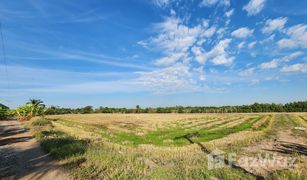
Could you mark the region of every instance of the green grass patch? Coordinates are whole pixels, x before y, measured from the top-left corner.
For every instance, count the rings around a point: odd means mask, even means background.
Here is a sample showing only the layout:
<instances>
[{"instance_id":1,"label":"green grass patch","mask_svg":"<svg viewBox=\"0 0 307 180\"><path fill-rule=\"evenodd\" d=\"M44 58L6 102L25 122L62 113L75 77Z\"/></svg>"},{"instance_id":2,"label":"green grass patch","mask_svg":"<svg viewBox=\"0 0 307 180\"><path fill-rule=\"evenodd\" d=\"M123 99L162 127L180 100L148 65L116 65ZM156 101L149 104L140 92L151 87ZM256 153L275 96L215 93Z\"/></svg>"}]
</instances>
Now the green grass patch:
<instances>
[{"instance_id":1,"label":"green grass patch","mask_svg":"<svg viewBox=\"0 0 307 180\"><path fill-rule=\"evenodd\" d=\"M43 131L39 132L36 136L40 142L42 147L54 158L60 160L73 156L78 156L82 154L86 151L88 142L84 140L80 140L65 133L64 132L51 130L52 131Z\"/></svg>"},{"instance_id":2,"label":"green grass patch","mask_svg":"<svg viewBox=\"0 0 307 180\"><path fill-rule=\"evenodd\" d=\"M36 120L35 120L30 124L33 126L44 126L51 125L52 124L50 120L45 118L40 118Z\"/></svg>"},{"instance_id":3,"label":"green grass patch","mask_svg":"<svg viewBox=\"0 0 307 180\"><path fill-rule=\"evenodd\" d=\"M169 146L173 145L177 146L181 146L189 144L187 140L183 138L178 138L185 135L190 134L196 134L193 140L196 142L205 142L225 137L225 136L245 130L250 129L254 123L262 117L254 117L243 122L233 127L229 128L216 128L220 125L216 125L209 128L205 128L197 130L184 129L184 128L178 126L174 128L170 129L159 129L155 131L151 131L141 136L133 133L121 132L114 133L108 138L113 142L135 146L133 145L146 144L151 144L159 146Z\"/></svg>"}]
</instances>

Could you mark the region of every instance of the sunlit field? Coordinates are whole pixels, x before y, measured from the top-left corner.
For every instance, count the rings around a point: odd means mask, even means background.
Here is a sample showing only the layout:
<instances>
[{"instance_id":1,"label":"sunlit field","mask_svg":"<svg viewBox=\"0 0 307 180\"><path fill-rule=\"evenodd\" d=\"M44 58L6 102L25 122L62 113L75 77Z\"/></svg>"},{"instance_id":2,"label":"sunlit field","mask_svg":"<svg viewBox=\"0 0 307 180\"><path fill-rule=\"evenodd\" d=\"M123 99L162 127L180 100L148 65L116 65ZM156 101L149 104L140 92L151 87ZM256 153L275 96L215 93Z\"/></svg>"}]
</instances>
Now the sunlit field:
<instances>
[{"instance_id":1,"label":"sunlit field","mask_svg":"<svg viewBox=\"0 0 307 180\"><path fill-rule=\"evenodd\" d=\"M262 148L262 144L268 144L280 137L286 135L291 139L298 139L304 143L307 139L306 131L297 130L297 127L307 127L307 113L278 114L261 113L257 114L90 114L58 115L48 116L44 119L37 118L29 122L29 127L46 150L65 167L70 170L72 177L81 179L88 178L127 179L202 179L206 178L229 179L255 179L261 177L282 179L294 178L306 178L306 156L297 152L284 153L270 151L282 157L290 156L298 159L295 163L295 167L270 168L266 170L256 169L226 167L209 170L207 155L203 150L213 151L217 148L227 153L236 153L238 157L251 156L257 153L270 152ZM281 134L287 130L288 134ZM239 162L234 162L239 165Z\"/></svg>"}]
</instances>

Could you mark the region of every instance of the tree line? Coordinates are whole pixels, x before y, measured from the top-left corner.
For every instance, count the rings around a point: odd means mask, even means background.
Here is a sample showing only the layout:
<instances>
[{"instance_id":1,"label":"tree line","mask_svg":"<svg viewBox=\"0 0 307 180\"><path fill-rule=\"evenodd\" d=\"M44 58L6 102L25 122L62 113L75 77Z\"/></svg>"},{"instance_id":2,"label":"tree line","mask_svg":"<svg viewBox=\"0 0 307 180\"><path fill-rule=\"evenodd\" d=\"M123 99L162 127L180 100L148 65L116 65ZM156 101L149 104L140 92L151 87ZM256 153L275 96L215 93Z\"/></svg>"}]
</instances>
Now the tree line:
<instances>
[{"instance_id":1,"label":"tree line","mask_svg":"<svg viewBox=\"0 0 307 180\"><path fill-rule=\"evenodd\" d=\"M50 115L55 114L77 114L100 113L245 113L268 112L307 112L307 101L300 101L298 102L293 102L284 104L280 104L270 103L272 104L264 103L255 103L250 105L230 106L184 106L165 107L149 108L142 108L138 105L134 108L119 108L103 107L95 108L92 106L87 106L80 108L65 108L57 106L51 106L45 109L45 113Z\"/></svg>"},{"instance_id":2,"label":"tree line","mask_svg":"<svg viewBox=\"0 0 307 180\"><path fill-rule=\"evenodd\" d=\"M290 102L285 104L265 103L255 103L250 105L228 106L177 106L171 107L143 108L138 105L134 108L119 108L103 107L95 108L92 106L87 106L80 108L67 108L56 106L52 106L46 107L42 100L38 99L30 99L29 101L15 109L11 110L6 106L0 103L0 119L3 119L9 116L14 116L21 120L28 120L38 115L42 116L46 115L67 114L78 114L101 113L246 113L269 112L307 112L307 101Z\"/></svg>"}]
</instances>

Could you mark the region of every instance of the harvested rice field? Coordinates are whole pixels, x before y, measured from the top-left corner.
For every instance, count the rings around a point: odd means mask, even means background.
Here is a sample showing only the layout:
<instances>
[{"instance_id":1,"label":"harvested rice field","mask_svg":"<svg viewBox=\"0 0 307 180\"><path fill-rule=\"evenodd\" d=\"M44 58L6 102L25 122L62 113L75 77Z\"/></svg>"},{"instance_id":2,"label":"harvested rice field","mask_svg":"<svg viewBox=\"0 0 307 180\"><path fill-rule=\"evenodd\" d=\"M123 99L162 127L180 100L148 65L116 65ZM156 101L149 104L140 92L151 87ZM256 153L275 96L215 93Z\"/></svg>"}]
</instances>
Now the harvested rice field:
<instances>
[{"instance_id":1,"label":"harvested rice field","mask_svg":"<svg viewBox=\"0 0 307 180\"><path fill-rule=\"evenodd\" d=\"M231 114L85 114L57 115L47 116L43 119L38 117L27 124L44 149L66 169L69 170L71 178L78 179L260 179L305 179L307 174L306 168L307 162L307 135L306 131L307 125L307 113L297 113L279 114L275 113L239 114ZM216 163L224 163L224 166L216 166ZM288 162L279 162L280 159L286 159ZM247 159L251 161L243 161Z\"/></svg>"}]
</instances>

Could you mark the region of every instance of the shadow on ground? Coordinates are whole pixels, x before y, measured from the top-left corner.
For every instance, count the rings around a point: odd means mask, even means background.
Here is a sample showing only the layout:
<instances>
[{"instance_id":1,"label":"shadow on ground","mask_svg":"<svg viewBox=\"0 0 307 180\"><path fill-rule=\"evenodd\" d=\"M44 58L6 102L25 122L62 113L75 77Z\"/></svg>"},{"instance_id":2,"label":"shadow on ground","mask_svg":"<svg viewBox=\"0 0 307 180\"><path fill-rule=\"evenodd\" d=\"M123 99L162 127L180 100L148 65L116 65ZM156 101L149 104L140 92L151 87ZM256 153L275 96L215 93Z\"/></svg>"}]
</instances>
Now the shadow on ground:
<instances>
[{"instance_id":1,"label":"shadow on ground","mask_svg":"<svg viewBox=\"0 0 307 180\"><path fill-rule=\"evenodd\" d=\"M46 131L41 134L41 147L25 128L18 122L14 120L6 120L1 122L0 147L0 179L69 179L67 174L60 165L51 159L51 157L61 160L78 154L82 154L86 151L88 143L86 141L78 140L59 131L52 131L50 132Z\"/></svg>"},{"instance_id":2,"label":"shadow on ground","mask_svg":"<svg viewBox=\"0 0 307 180\"><path fill-rule=\"evenodd\" d=\"M268 151L276 152L286 154L297 154L307 156L307 147L306 145L290 142L282 141L278 141L276 145L274 145L274 149L265 149Z\"/></svg>"}]
</instances>

